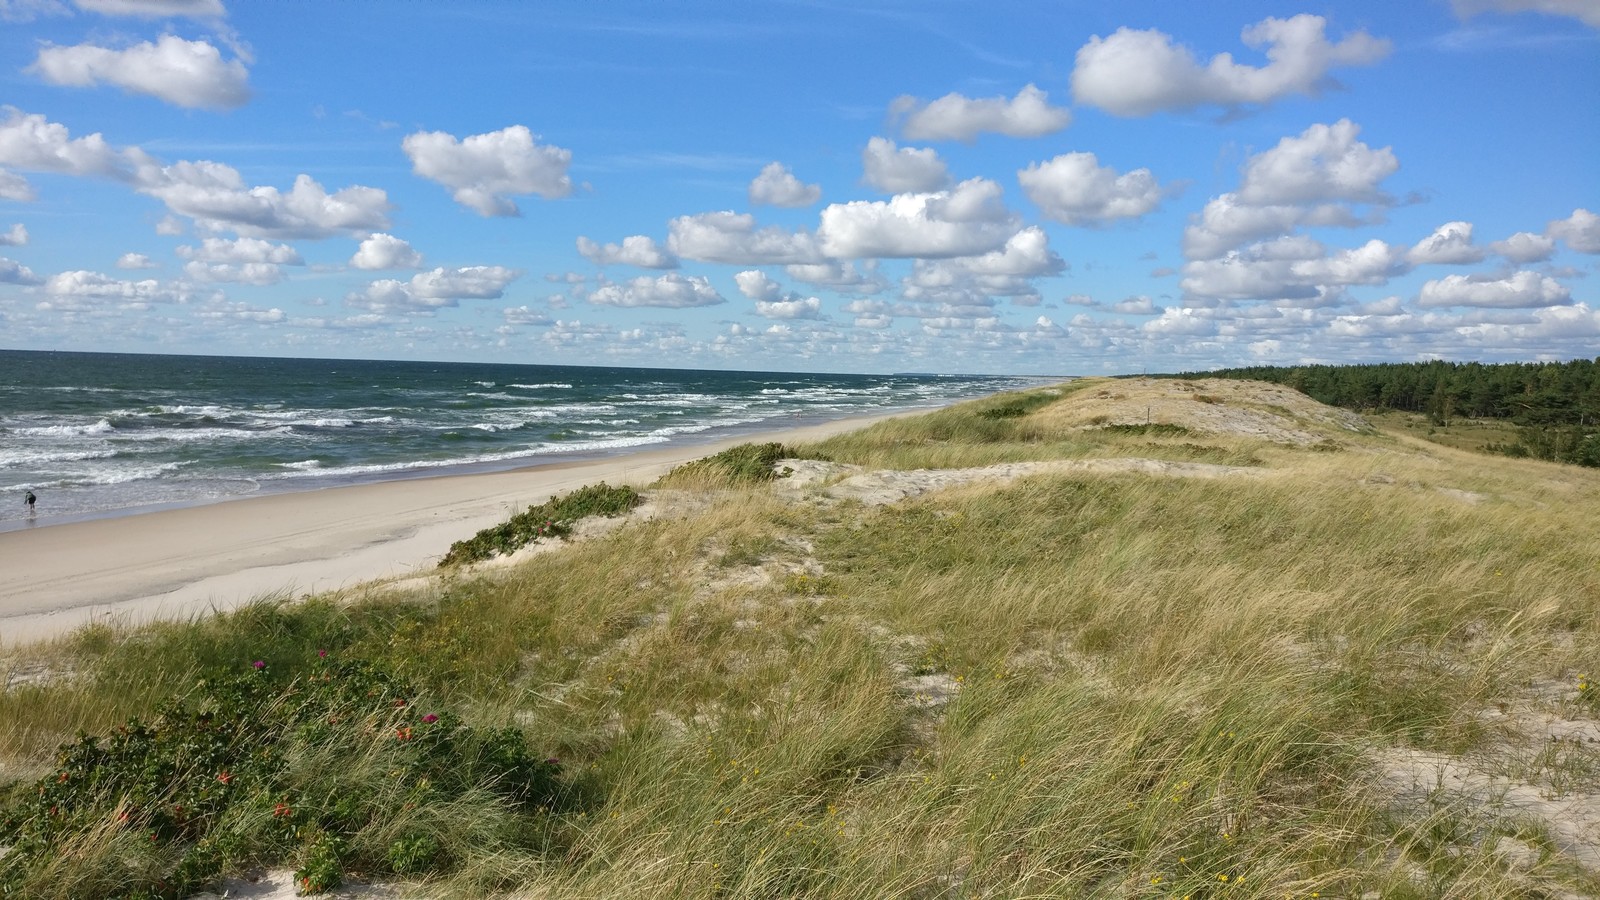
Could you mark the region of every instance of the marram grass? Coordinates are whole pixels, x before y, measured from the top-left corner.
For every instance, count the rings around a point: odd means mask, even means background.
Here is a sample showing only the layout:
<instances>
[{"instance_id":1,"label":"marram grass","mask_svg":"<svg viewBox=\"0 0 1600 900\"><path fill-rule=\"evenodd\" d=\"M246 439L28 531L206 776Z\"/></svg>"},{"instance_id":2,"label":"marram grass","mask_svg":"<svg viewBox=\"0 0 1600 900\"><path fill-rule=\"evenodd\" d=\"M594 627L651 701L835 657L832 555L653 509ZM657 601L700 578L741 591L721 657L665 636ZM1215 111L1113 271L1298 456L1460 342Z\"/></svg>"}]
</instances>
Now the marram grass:
<instances>
[{"instance_id":1,"label":"marram grass","mask_svg":"<svg viewBox=\"0 0 1600 900\"><path fill-rule=\"evenodd\" d=\"M352 859L375 859L403 840L430 840L444 860L420 890L429 896L612 897L1533 897L1600 894L1600 881L1559 853L1547 823L1494 816L1438 793L1424 805L1399 805L1372 787L1381 753L1398 748L1483 761L1508 744L1489 712L1532 707L1582 724L1600 714L1578 686L1600 666L1600 474L1530 461L1481 457L1388 434L1328 433L1336 452L1243 436L1084 427L1087 382L1051 394L995 398L889 423L793 452L871 468L961 467L1031 460L1129 457L1246 466L1256 474L1210 479L1068 473L957 487L877 508L697 470L658 490L682 507L505 568L454 572L427 590L269 602L235 613L129 632L100 628L11 659L12 670L48 674L0 693L0 771L17 780L46 774L56 746L82 729L101 734L192 690L202 675L262 657L291 679L322 649L387 667L473 727L517 726L530 748L560 759L564 807L523 811L471 794L411 809L363 838ZM1572 797L1600 787L1600 751L1568 745L1525 754L1499 772ZM115 829L77 834L47 878L74 878L108 858L133 858ZM1493 850L1506 837L1543 850L1537 867L1515 868ZM382 779L359 760L305 759L305 766ZM1232 401L1208 388L1207 410Z\"/></svg>"}]
</instances>

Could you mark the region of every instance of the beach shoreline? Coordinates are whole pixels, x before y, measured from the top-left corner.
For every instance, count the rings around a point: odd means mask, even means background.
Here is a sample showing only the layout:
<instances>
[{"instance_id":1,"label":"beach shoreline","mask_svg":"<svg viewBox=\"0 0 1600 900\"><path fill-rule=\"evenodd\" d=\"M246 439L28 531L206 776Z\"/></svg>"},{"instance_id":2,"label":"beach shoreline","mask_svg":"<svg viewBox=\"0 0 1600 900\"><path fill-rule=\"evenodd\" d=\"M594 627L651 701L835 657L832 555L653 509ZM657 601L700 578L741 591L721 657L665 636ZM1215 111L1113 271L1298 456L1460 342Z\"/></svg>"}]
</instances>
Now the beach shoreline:
<instances>
[{"instance_id":1,"label":"beach shoreline","mask_svg":"<svg viewBox=\"0 0 1600 900\"><path fill-rule=\"evenodd\" d=\"M596 482L643 486L677 465L744 442L808 442L865 427L879 421L928 410L901 410L769 430L745 431L710 442L688 442L592 459L551 462L510 470L414 477L291 492L276 492L206 504L52 524L0 534L7 564L0 590L0 647L56 638L95 621L128 624L190 618L272 596L298 597L430 572L452 542L466 538L554 495Z\"/></svg>"}]
</instances>

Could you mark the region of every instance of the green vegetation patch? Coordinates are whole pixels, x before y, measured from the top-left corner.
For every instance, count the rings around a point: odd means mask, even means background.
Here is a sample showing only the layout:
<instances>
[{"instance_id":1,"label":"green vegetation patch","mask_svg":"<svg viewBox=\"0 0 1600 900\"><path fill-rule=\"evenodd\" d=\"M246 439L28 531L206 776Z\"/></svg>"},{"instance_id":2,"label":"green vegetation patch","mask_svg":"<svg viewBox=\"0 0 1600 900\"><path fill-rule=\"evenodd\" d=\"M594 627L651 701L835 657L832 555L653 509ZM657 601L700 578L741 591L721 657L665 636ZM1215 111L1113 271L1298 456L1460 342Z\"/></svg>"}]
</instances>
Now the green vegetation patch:
<instances>
[{"instance_id":1,"label":"green vegetation patch","mask_svg":"<svg viewBox=\"0 0 1600 900\"><path fill-rule=\"evenodd\" d=\"M705 477L741 484L751 484L772 480L781 474L774 468L780 459L796 457L795 451L780 442L758 443L746 443L731 447L711 456L689 462L674 468L662 480L667 482Z\"/></svg>"},{"instance_id":2,"label":"green vegetation patch","mask_svg":"<svg viewBox=\"0 0 1600 900\"><path fill-rule=\"evenodd\" d=\"M1041 392L1016 395L1012 394L1000 396L1006 401L999 405L979 410L976 414L982 419L996 420L1023 417L1059 399L1061 395L1057 392Z\"/></svg>"},{"instance_id":3,"label":"green vegetation patch","mask_svg":"<svg viewBox=\"0 0 1600 900\"><path fill-rule=\"evenodd\" d=\"M505 523L480 531L472 538L455 542L438 564L442 568L485 560L501 554L509 554L541 539L567 536L575 522L591 516L613 517L631 511L643 501L637 490L627 486L612 487L602 483L586 486L515 515Z\"/></svg>"},{"instance_id":4,"label":"green vegetation patch","mask_svg":"<svg viewBox=\"0 0 1600 900\"><path fill-rule=\"evenodd\" d=\"M1191 429L1180 425L1169 423L1139 423L1137 424L1110 424L1099 426L1098 430L1112 434L1146 436L1186 436L1194 433Z\"/></svg>"},{"instance_id":5,"label":"green vegetation patch","mask_svg":"<svg viewBox=\"0 0 1600 900\"><path fill-rule=\"evenodd\" d=\"M560 765L531 752L519 729L469 727L447 709L435 709L408 683L369 661L353 660L311 667L309 676L291 680L277 677L262 660L243 672L202 679L188 698L171 700L147 722L133 719L103 739L85 735L61 747L52 771L32 785L15 785L0 804L0 842L11 849L0 861L0 895L183 898L244 865L293 863L300 893L319 893L339 885L346 870L381 876L434 874L449 871L465 856L516 841L512 832L494 834L493 823L555 803L561 792Z\"/></svg>"}]
</instances>

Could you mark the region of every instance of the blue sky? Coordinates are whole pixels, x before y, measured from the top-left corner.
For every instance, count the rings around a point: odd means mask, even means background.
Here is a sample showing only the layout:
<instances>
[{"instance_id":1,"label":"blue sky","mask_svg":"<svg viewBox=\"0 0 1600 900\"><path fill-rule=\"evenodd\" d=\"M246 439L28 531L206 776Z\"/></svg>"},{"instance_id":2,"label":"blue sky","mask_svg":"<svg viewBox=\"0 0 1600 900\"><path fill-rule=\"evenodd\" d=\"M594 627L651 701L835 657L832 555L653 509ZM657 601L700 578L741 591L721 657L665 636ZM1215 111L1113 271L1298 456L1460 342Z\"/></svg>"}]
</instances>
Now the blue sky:
<instances>
[{"instance_id":1,"label":"blue sky","mask_svg":"<svg viewBox=\"0 0 1600 900\"><path fill-rule=\"evenodd\" d=\"M1600 354L1600 0L1426 0L1319 3L860 2L506 3L272 3L235 0L0 0L0 346L11 348L874 372L1125 373L1261 363L1563 359Z\"/></svg>"}]
</instances>

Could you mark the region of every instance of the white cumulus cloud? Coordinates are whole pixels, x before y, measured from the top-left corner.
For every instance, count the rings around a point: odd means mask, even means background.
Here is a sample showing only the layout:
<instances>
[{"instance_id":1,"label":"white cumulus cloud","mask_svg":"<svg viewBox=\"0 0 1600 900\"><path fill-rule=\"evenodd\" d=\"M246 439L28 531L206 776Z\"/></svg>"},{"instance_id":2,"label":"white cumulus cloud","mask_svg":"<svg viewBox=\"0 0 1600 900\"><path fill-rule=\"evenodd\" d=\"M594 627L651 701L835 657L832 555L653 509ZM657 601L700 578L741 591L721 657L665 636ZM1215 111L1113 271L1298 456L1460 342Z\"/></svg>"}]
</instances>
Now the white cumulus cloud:
<instances>
[{"instance_id":1,"label":"white cumulus cloud","mask_svg":"<svg viewBox=\"0 0 1600 900\"><path fill-rule=\"evenodd\" d=\"M1500 255L1512 263L1523 264L1548 260L1555 252L1555 242L1552 237L1528 232L1517 232L1504 240L1494 242L1489 245L1490 252Z\"/></svg>"},{"instance_id":2,"label":"white cumulus cloud","mask_svg":"<svg viewBox=\"0 0 1600 900\"><path fill-rule=\"evenodd\" d=\"M143 42L120 51L87 43L69 47L49 46L42 48L28 71L55 85L85 87L106 84L188 108L232 109L250 100L247 67L238 59L224 60L218 48L204 41L190 41L168 34L153 42Z\"/></svg>"},{"instance_id":3,"label":"white cumulus cloud","mask_svg":"<svg viewBox=\"0 0 1600 900\"><path fill-rule=\"evenodd\" d=\"M231 230L243 235L289 239L317 239L339 234L370 232L387 227L388 200L384 190L362 186L347 187L331 194L309 175L301 174L287 193L270 186L248 186L234 168L210 161L182 162L169 166L145 166L139 172L136 184L138 191L161 199L173 212L193 218L204 232Z\"/></svg>"},{"instance_id":4,"label":"white cumulus cloud","mask_svg":"<svg viewBox=\"0 0 1600 900\"><path fill-rule=\"evenodd\" d=\"M386 233L376 232L363 239L348 263L352 268L363 270L412 269L421 267L424 258L407 241Z\"/></svg>"},{"instance_id":5,"label":"white cumulus cloud","mask_svg":"<svg viewBox=\"0 0 1600 900\"><path fill-rule=\"evenodd\" d=\"M1502 278L1456 275L1426 282L1420 292L1417 304L1423 308L1457 306L1501 308L1525 308L1564 305L1570 301L1570 291L1552 278L1524 270Z\"/></svg>"},{"instance_id":6,"label":"white cumulus cloud","mask_svg":"<svg viewBox=\"0 0 1600 900\"><path fill-rule=\"evenodd\" d=\"M255 262L239 263L217 263L194 260L185 264L184 273L192 280L202 282L220 282L267 286L277 284L283 280L284 276L281 266L275 264Z\"/></svg>"},{"instance_id":7,"label":"white cumulus cloud","mask_svg":"<svg viewBox=\"0 0 1600 900\"><path fill-rule=\"evenodd\" d=\"M1285 137L1273 148L1249 158L1243 166L1240 189L1213 197L1184 230L1183 253L1190 258L1215 258L1251 240L1286 233L1300 226L1354 226L1372 221L1378 214L1360 216L1351 206L1358 203L1372 204L1379 213L1394 201L1380 189L1380 183L1400 167L1390 148L1374 150L1357 139L1360 128L1346 119L1330 125L1314 124L1297 136Z\"/></svg>"},{"instance_id":8,"label":"white cumulus cloud","mask_svg":"<svg viewBox=\"0 0 1600 900\"><path fill-rule=\"evenodd\" d=\"M782 286L765 273L759 270L748 270L740 272L735 275L735 281L741 293L748 299L762 301L770 301L779 299L782 294Z\"/></svg>"},{"instance_id":9,"label":"white cumulus cloud","mask_svg":"<svg viewBox=\"0 0 1600 900\"><path fill-rule=\"evenodd\" d=\"M1144 167L1121 175L1108 166L1100 166L1094 153L1075 152L1058 156L1046 162L1035 162L1018 172L1018 180L1026 194L1047 217L1066 224L1084 224L1140 217L1152 211L1159 205L1163 192L1150 170Z\"/></svg>"},{"instance_id":10,"label":"white cumulus cloud","mask_svg":"<svg viewBox=\"0 0 1600 900\"><path fill-rule=\"evenodd\" d=\"M1245 164L1238 196L1242 202L1257 205L1335 201L1374 203L1388 202L1388 198L1379 188L1379 183L1399 169L1399 162L1390 148L1374 149L1357 139L1361 128L1346 118L1332 124L1314 124L1297 136L1282 138L1276 147L1250 158Z\"/></svg>"},{"instance_id":11,"label":"white cumulus cloud","mask_svg":"<svg viewBox=\"0 0 1600 900\"><path fill-rule=\"evenodd\" d=\"M0 284L36 285L40 283L40 279L27 267L13 260L0 256Z\"/></svg>"},{"instance_id":12,"label":"white cumulus cloud","mask_svg":"<svg viewBox=\"0 0 1600 900\"><path fill-rule=\"evenodd\" d=\"M999 248L1021 228L1018 217L1004 207L1000 185L987 179L975 178L962 182L949 191L898 195L885 202L856 201L830 205L823 210L817 236L827 256L844 259L872 257L905 258L938 258L979 255Z\"/></svg>"},{"instance_id":13,"label":"white cumulus cloud","mask_svg":"<svg viewBox=\"0 0 1600 900\"><path fill-rule=\"evenodd\" d=\"M460 299L501 299L507 285L521 275L521 271L499 266L471 266L456 268L438 268L415 275L408 281L384 279L370 283L363 291L347 295L345 302L347 306L382 315L429 312L441 308L459 306Z\"/></svg>"},{"instance_id":14,"label":"white cumulus cloud","mask_svg":"<svg viewBox=\"0 0 1600 900\"><path fill-rule=\"evenodd\" d=\"M177 247L176 252L180 258L208 262L233 263L258 263L280 265L304 265L303 259L297 250L285 244L274 244L268 241L254 238L241 238L234 240L215 238L205 238L199 247L186 245Z\"/></svg>"},{"instance_id":15,"label":"white cumulus cloud","mask_svg":"<svg viewBox=\"0 0 1600 900\"><path fill-rule=\"evenodd\" d=\"M1066 108L1050 106L1047 93L1029 83L1015 97L969 98L954 92L928 103L907 95L896 98L891 107L891 114L899 118L902 135L913 140L944 140L973 141L980 133L991 132L1019 138L1035 138L1062 130L1071 123L1071 114Z\"/></svg>"},{"instance_id":16,"label":"white cumulus cloud","mask_svg":"<svg viewBox=\"0 0 1600 900\"><path fill-rule=\"evenodd\" d=\"M1572 250L1585 253L1600 253L1600 216L1584 208L1578 208L1566 219L1553 221L1548 224L1546 234L1550 237L1560 239Z\"/></svg>"},{"instance_id":17,"label":"white cumulus cloud","mask_svg":"<svg viewBox=\"0 0 1600 900\"><path fill-rule=\"evenodd\" d=\"M660 247L652 238L642 235L632 235L624 238L620 244L610 243L600 244L584 236L579 236L576 242L577 248L581 255L596 265L602 266L621 264L653 269L671 269L679 267L679 260L671 253Z\"/></svg>"},{"instance_id":18,"label":"white cumulus cloud","mask_svg":"<svg viewBox=\"0 0 1600 900\"><path fill-rule=\"evenodd\" d=\"M791 232L775 226L758 229L753 215L722 211L676 217L669 222L667 245L669 251L681 257L698 261L742 265L755 265L821 262L822 256L811 233Z\"/></svg>"},{"instance_id":19,"label":"white cumulus cloud","mask_svg":"<svg viewBox=\"0 0 1600 900\"><path fill-rule=\"evenodd\" d=\"M28 243L29 235L25 226L20 223L16 223L8 230L0 233L0 246L22 246Z\"/></svg>"},{"instance_id":20,"label":"white cumulus cloud","mask_svg":"<svg viewBox=\"0 0 1600 900\"><path fill-rule=\"evenodd\" d=\"M789 320L800 319L821 319L821 300L815 297L795 298L772 301L756 301L756 313L764 318Z\"/></svg>"},{"instance_id":21,"label":"white cumulus cloud","mask_svg":"<svg viewBox=\"0 0 1600 900\"><path fill-rule=\"evenodd\" d=\"M137 270L158 268L157 264L148 255L130 252L120 256L115 264L118 269Z\"/></svg>"},{"instance_id":22,"label":"white cumulus cloud","mask_svg":"<svg viewBox=\"0 0 1600 900\"><path fill-rule=\"evenodd\" d=\"M537 144L536 137L526 126L516 125L493 132L469 136L460 140L445 132L416 132L403 139L402 148L412 162L415 173L450 188L455 201L485 216L511 216L521 214L512 197L533 194L549 199L570 195L573 186L567 173L572 153L560 147Z\"/></svg>"},{"instance_id":23,"label":"white cumulus cloud","mask_svg":"<svg viewBox=\"0 0 1600 900\"><path fill-rule=\"evenodd\" d=\"M863 180L873 188L890 194L927 192L945 188L951 180L948 168L936 151L930 148L899 148L893 141L880 137L872 137L862 152Z\"/></svg>"},{"instance_id":24,"label":"white cumulus cloud","mask_svg":"<svg viewBox=\"0 0 1600 900\"><path fill-rule=\"evenodd\" d=\"M1433 264L1452 264L1457 265L1481 262L1488 255L1486 250L1473 244L1473 224L1463 221L1454 221L1440 226L1429 237L1424 239L1411 248L1407 255L1408 261L1414 265Z\"/></svg>"},{"instance_id":25,"label":"white cumulus cloud","mask_svg":"<svg viewBox=\"0 0 1600 900\"><path fill-rule=\"evenodd\" d=\"M1259 67L1235 62L1231 53L1220 53L1202 66L1189 49L1174 44L1170 36L1158 30L1119 29L1108 37L1093 36L1078 52L1070 83L1076 100L1121 116L1141 116L1164 110L1181 110L1203 105L1238 106L1270 103L1290 94L1314 94L1321 88L1333 67L1370 64L1386 56L1391 44L1358 30L1335 44L1325 36L1326 21L1318 15L1302 14L1286 19L1269 18L1243 29L1241 38L1246 47L1263 48L1269 64Z\"/></svg>"},{"instance_id":26,"label":"white cumulus cloud","mask_svg":"<svg viewBox=\"0 0 1600 900\"><path fill-rule=\"evenodd\" d=\"M780 162L772 162L764 167L748 187L748 199L754 205L769 205L792 208L808 206L817 202L821 196L820 185L803 183Z\"/></svg>"},{"instance_id":27,"label":"white cumulus cloud","mask_svg":"<svg viewBox=\"0 0 1600 900\"><path fill-rule=\"evenodd\" d=\"M704 276L684 276L674 272L657 277L641 276L626 282L604 284L588 295L588 302L595 305L630 308L642 307L683 308L717 305L727 302Z\"/></svg>"}]
</instances>

